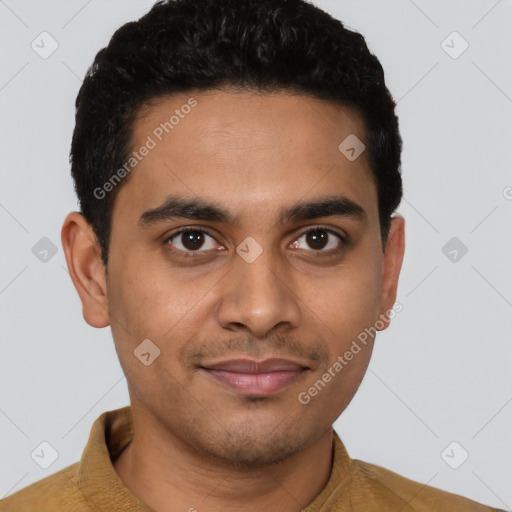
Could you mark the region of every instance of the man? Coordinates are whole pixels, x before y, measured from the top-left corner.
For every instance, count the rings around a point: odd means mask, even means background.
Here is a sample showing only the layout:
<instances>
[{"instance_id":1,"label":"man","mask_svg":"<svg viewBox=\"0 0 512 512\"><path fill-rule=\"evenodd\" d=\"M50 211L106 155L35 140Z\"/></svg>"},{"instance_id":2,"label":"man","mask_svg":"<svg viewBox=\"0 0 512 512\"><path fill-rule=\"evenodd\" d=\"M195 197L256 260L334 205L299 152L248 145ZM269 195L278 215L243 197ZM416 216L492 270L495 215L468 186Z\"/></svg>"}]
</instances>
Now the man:
<instances>
[{"instance_id":1,"label":"man","mask_svg":"<svg viewBox=\"0 0 512 512\"><path fill-rule=\"evenodd\" d=\"M394 103L386 87L382 67L359 34L346 30L341 23L303 0L178 0L158 3L142 20L122 26L96 58L77 97L76 125L71 150L72 172L82 211L69 213L62 228L62 241L70 274L82 302L85 321L96 328L111 326L115 347L128 382L131 406L102 414L95 423L81 461L0 501L0 511L302 511L496 511L465 498L415 482L375 465L352 459L331 426L353 398L368 366L377 330L386 329L396 309L396 291L404 250L404 218L393 214L401 200L400 154L401 144Z\"/></svg>"}]
</instances>

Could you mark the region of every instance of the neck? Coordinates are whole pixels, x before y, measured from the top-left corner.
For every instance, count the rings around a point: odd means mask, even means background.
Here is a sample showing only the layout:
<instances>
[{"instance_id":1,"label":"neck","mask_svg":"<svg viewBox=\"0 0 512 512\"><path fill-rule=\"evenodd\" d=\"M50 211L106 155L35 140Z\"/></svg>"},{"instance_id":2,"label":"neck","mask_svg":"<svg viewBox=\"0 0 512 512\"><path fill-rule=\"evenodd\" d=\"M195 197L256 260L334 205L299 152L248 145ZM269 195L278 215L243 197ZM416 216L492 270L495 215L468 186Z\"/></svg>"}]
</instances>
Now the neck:
<instances>
[{"instance_id":1,"label":"neck","mask_svg":"<svg viewBox=\"0 0 512 512\"><path fill-rule=\"evenodd\" d=\"M144 503L156 512L165 512L180 510L191 512L206 510L210 512L251 512L273 510L288 512L299 512L310 504L326 485L331 472L333 431L329 429L310 445L279 463L259 468L247 468L237 467L186 446L167 432L160 432L157 425L145 420L139 429L135 418L140 419L140 415L134 415L134 438L114 463L114 468L126 487Z\"/></svg>"}]
</instances>

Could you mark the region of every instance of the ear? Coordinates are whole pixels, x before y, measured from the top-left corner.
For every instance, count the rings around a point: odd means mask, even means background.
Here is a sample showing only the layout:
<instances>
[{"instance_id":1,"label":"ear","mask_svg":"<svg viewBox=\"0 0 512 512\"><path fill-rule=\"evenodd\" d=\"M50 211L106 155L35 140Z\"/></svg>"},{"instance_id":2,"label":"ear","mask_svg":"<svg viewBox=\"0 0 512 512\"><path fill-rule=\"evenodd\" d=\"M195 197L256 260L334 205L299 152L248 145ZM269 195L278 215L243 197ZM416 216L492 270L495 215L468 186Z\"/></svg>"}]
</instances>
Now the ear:
<instances>
[{"instance_id":1,"label":"ear","mask_svg":"<svg viewBox=\"0 0 512 512\"><path fill-rule=\"evenodd\" d=\"M383 257L382 268L382 282L380 302L380 314L379 318L385 325L377 330L384 330L388 327L390 322L389 311L392 310L396 300L398 281L403 259L405 247L405 220L401 215L397 215L391 219L390 229Z\"/></svg>"},{"instance_id":2,"label":"ear","mask_svg":"<svg viewBox=\"0 0 512 512\"><path fill-rule=\"evenodd\" d=\"M106 270L102 263L100 247L95 234L92 228L80 212L71 212L66 216L61 232L61 240L69 272L74 285L81 299L83 315L86 322L93 327L100 328L110 325L108 310L106 279Z\"/></svg>"}]
</instances>

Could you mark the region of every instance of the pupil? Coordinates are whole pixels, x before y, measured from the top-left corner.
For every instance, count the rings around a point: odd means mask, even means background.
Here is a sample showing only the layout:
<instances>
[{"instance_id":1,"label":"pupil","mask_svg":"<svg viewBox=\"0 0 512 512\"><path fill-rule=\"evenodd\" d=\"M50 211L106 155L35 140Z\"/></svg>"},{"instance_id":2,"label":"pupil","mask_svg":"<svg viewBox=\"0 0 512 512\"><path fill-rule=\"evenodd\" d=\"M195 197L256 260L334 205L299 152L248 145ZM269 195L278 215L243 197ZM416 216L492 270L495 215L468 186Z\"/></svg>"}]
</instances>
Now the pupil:
<instances>
[{"instance_id":1,"label":"pupil","mask_svg":"<svg viewBox=\"0 0 512 512\"><path fill-rule=\"evenodd\" d=\"M202 244L204 240L204 234L200 232L196 231L190 231L182 234L182 243L187 249L192 250L199 248Z\"/></svg>"},{"instance_id":2,"label":"pupil","mask_svg":"<svg viewBox=\"0 0 512 512\"><path fill-rule=\"evenodd\" d=\"M319 230L315 230L307 234L307 241L310 246L315 249L321 249L325 247L327 243L328 239L328 234L324 231Z\"/></svg>"}]
</instances>

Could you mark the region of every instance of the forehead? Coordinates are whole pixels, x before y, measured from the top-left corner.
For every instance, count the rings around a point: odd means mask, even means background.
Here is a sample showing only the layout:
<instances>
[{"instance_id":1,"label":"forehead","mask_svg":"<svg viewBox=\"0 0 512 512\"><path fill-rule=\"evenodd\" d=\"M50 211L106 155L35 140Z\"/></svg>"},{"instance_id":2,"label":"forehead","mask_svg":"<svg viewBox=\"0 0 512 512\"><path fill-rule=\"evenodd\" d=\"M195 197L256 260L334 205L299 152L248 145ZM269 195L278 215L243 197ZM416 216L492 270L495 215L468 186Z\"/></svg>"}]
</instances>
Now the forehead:
<instances>
[{"instance_id":1,"label":"forehead","mask_svg":"<svg viewBox=\"0 0 512 512\"><path fill-rule=\"evenodd\" d=\"M377 192L365 152L352 162L340 149L341 142L355 137L363 143L365 139L364 123L354 110L327 101L285 92L266 94L250 91L215 90L175 94L154 100L143 108L133 127L131 150L141 153L142 148L148 147L131 173L130 178L120 189L113 211L129 208L132 213L157 207L170 195L213 199L229 208L246 211L252 217L257 210L262 218L282 209L283 205L295 204L302 198L309 199L338 192L361 204L370 217L377 215Z\"/></svg>"}]
</instances>

